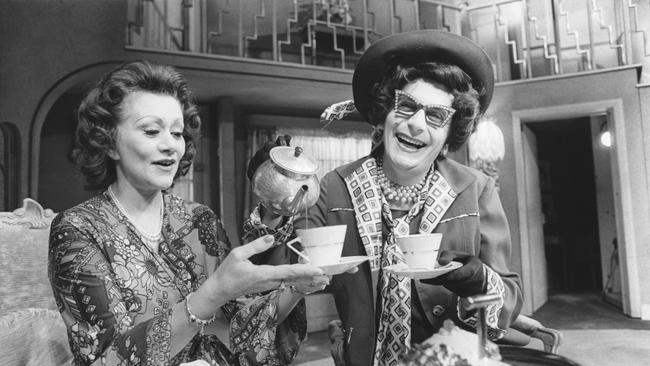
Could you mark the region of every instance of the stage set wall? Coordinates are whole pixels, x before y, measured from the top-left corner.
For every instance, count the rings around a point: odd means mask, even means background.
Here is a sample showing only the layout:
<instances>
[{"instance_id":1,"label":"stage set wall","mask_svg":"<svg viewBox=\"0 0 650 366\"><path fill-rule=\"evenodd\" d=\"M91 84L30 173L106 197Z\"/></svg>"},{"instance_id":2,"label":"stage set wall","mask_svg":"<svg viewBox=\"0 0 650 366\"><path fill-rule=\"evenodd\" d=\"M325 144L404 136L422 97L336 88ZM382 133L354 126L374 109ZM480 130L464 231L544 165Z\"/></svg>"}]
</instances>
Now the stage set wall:
<instances>
[{"instance_id":1,"label":"stage set wall","mask_svg":"<svg viewBox=\"0 0 650 366\"><path fill-rule=\"evenodd\" d=\"M245 141L245 115L254 114L299 117L316 121L323 107L335 102L351 98L352 71L178 52L163 52L125 47L126 31L126 2L122 0L63 0L59 1L4 1L0 13L0 121L16 125L20 135L19 202L25 197L38 198L42 130L44 122L55 104L66 94L80 95L101 75L122 61L148 59L177 67L186 77L201 104L214 110L208 123L219 131L215 158L219 160L214 186L220 187L214 210L222 214L231 238L237 237L242 210L243 182ZM627 217L627 263L635 269L629 273L628 285L633 287L632 309L629 315L650 319L650 282L640 280L650 278L650 238L648 185L650 134L646 125L650 122L650 89L638 83L640 65L585 73L497 84L492 103L486 114L494 118L505 134L506 156L500 165L501 199L509 220L513 246L511 264L514 271L522 271L513 125L513 113L522 110L550 108L617 99L622 106L623 119L616 121L617 135L624 136L626 142L627 166L623 166L629 177L624 194L633 198L626 209L634 213ZM62 136L52 136L47 147L62 153L71 140ZM69 180L67 187L70 191L82 189L81 181ZM63 171L69 169L67 160L59 159ZM53 172L52 179L65 179Z\"/></svg>"}]
</instances>

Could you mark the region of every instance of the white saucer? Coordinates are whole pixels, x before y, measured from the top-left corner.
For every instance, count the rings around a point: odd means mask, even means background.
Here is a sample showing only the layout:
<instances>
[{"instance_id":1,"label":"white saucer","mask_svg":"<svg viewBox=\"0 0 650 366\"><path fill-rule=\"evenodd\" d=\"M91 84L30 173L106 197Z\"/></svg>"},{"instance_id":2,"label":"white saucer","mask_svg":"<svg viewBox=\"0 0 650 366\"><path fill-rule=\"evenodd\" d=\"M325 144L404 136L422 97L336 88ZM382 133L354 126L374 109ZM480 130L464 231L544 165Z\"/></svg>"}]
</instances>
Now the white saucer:
<instances>
[{"instance_id":1,"label":"white saucer","mask_svg":"<svg viewBox=\"0 0 650 366\"><path fill-rule=\"evenodd\" d=\"M452 261L445 266L433 269L427 268L410 268L405 265L407 264L397 264L385 267L384 269L399 276L406 277L416 280L423 279L429 279L434 278L451 271L456 269L462 266L462 263L456 261Z\"/></svg>"},{"instance_id":2,"label":"white saucer","mask_svg":"<svg viewBox=\"0 0 650 366\"><path fill-rule=\"evenodd\" d=\"M370 259L370 257L366 256L349 256L345 257L341 257L339 263L317 266L322 269L325 275L334 275L343 273Z\"/></svg>"}]
</instances>

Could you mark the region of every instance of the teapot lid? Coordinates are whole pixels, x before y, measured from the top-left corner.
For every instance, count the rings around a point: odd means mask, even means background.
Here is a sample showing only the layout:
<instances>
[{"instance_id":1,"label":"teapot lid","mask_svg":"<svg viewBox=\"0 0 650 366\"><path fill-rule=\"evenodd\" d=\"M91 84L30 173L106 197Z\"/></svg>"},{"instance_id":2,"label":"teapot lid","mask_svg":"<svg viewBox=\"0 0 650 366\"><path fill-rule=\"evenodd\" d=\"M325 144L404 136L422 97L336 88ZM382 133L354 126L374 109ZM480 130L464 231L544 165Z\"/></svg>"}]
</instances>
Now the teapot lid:
<instances>
[{"instance_id":1,"label":"teapot lid","mask_svg":"<svg viewBox=\"0 0 650 366\"><path fill-rule=\"evenodd\" d=\"M316 174L319 168L314 158L304 153L302 147L296 146L297 147L285 146L276 146L270 150L269 155L272 161L281 168L293 173L305 175L311 175Z\"/></svg>"}]
</instances>

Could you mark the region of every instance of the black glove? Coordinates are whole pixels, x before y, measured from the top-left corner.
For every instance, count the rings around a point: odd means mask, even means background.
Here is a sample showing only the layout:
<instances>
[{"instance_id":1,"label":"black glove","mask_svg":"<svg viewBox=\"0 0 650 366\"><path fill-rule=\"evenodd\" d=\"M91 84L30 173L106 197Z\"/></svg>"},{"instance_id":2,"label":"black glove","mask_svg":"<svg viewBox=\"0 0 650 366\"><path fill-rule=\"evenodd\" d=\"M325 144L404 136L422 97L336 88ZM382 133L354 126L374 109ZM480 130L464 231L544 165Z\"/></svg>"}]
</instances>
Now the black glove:
<instances>
[{"instance_id":1,"label":"black glove","mask_svg":"<svg viewBox=\"0 0 650 366\"><path fill-rule=\"evenodd\" d=\"M432 279L423 279L421 282L434 285L441 285L461 297L466 297L484 293L486 289L486 283L485 274L481 260L475 256L460 252L443 250L440 254L438 262L443 267L453 260L464 264L457 269Z\"/></svg>"},{"instance_id":2,"label":"black glove","mask_svg":"<svg viewBox=\"0 0 650 366\"><path fill-rule=\"evenodd\" d=\"M278 136L275 141L267 141L262 148L256 151L256 152L249 162L247 169L247 176L249 180L251 180L255 172L259 167L264 162L269 159L269 152L273 147L280 146L290 146L291 136L289 135L282 136Z\"/></svg>"}]
</instances>

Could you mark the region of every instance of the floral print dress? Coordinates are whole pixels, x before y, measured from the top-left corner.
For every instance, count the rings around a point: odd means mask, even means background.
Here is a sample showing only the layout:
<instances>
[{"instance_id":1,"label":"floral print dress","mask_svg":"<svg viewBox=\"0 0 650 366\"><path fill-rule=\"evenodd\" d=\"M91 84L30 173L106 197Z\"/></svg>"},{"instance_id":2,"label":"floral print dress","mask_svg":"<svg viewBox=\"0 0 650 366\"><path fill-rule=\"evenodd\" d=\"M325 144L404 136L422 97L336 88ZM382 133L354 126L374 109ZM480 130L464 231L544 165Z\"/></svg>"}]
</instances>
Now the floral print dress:
<instances>
[{"instance_id":1,"label":"floral print dress","mask_svg":"<svg viewBox=\"0 0 650 366\"><path fill-rule=\"evenodd\" d=\"M175 356L170 355L171 331L171 318L174 304L181 302L191 292L197 289L225 258L230 248L230 243L221 223L207 206L185 201L173 195L163 194L164 206L162 236L157 253L144 244L138 232L113 202L108 193L105 192L56 216L51 226L48 273L57 304L67 328L70 347L77 365L99 364L116 365L176 365L185 362L202 359L214 365L253 365L257 364L280 365L291 360L280 360L275 345L279 291L232 301L221 308L230 320L231 351L214 335L198 334Z\"/></svg>"}]
</instances>

